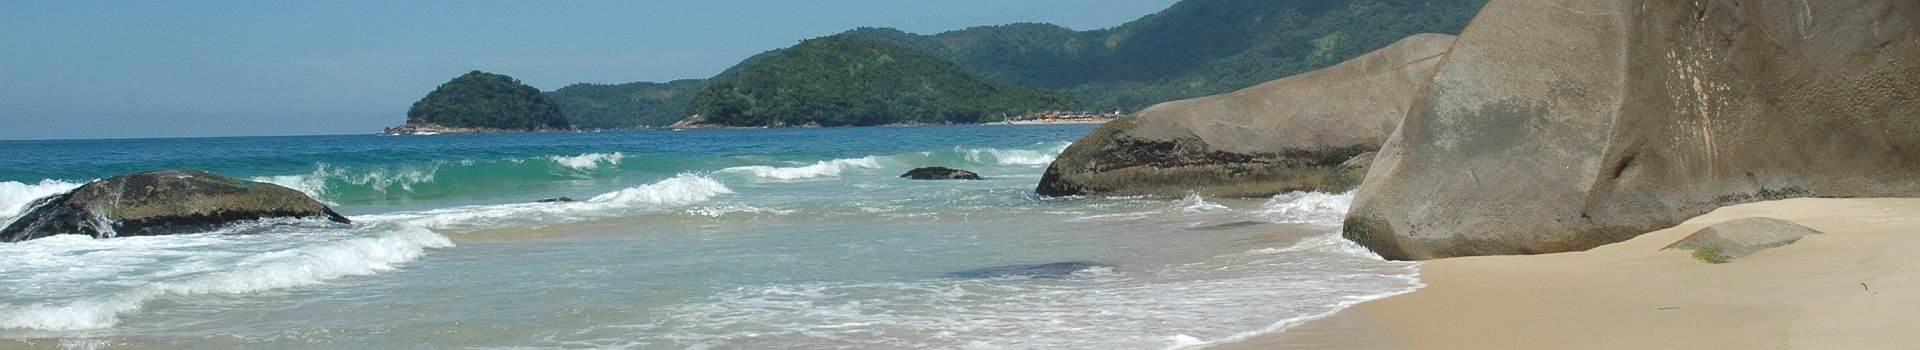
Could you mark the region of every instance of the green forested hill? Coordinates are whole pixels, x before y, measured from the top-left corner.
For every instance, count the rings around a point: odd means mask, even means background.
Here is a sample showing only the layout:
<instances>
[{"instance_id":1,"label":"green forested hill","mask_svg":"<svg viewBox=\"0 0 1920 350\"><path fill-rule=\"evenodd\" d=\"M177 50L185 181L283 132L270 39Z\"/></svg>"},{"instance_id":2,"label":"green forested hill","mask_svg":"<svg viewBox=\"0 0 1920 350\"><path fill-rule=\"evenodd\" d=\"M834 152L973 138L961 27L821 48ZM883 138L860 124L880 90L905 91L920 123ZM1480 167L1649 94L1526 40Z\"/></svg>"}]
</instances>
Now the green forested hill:
<instances>
[{"instance_id":1,"label":"green forested hill","mask_svg":"<svg viewBox=\"0 0 1920 350\"><path fill-rule=\"evenodd\" d=\"M444 83L412 105L407 114L409 126L429 124L455 128L484 128L516 131L567 130L572 128L558 106L544 93L509 76L475 70Z\"/></svg>"},{"instance_id":2,"label":"green forested hill","mask_svg":"<svg viewBox=\"0 0 1920 350\"><path fill-rule=\"evenodd\" d=\"M682 118L682 113L698 93L708 85L708 79L686 79L663 83L639 82L613 85L580 83L564 87L549 94L560 106L574 125L581 128L604 129L627 129L670 124Z\"/></svg>"},{"instance_id":3,"label":"green forested hill","mask_svg":"<svg viewBox=\"0 0 1920 350\"><path fill-rule=\"evenodd\" d=\"M916 35L885 28L862 28L843 33L902 44L946 58L969 70L1006 83L1059 89L1075 95L1083 104L1100 109L1116 107L1137 110L1159 102L1222 93L1335 64L1417 33L1457 34L1478 11L1486 0L1186 0L1158 13L1109 29L1077 32L1049 24L1018 24L972 28L931 35Z\"/></svg>"},{"instance_id":4,"label":"green forested hill","mask_svg":"<svg viewBox=\"0 0 1920 350\"><path fill-rule=\"evenodd\" d=\"M752 62L725 79L713 82L692 103L685 113L702 116L706 123L736 126L792 126L815 124L826 126L875 125L898 123L971 123L1000 120L1002 114L1017 116L1027 112L1078 108L1071 97L1052 90L1001 84L968 71L928 53L881 41L850 36L830 36L805 41Z\"/></svg>"},{"instance_id":5,"label":"green forested hill","mask_svg":"<svg viewBox=\"0 0 1920 350\"><path fill-rule=\"evenodd\" d=\"M932 35L911 34L888 28L858 28L839 35L878 39L930 53L971 72L1005 84L1040 87L1066 92L1088 109L1105 110L1116 108L1138 110L1159 102L1223 93L1339 63L1417 33L1457 34L1478 11L1486 0L1183 0L1165 10L1113 28L1078 32L1050 24L1025 23L971 28ZM689 113L681 99L702 88L686 81L662 84L597 85L607 91L586 93L595 89L564 89L553 93L570 115L589 115L581 126L604 128L665 124ZM750 58L709 81L719 81L761 59L780 53L780 49Z\"/></svg>"}]
</instances>

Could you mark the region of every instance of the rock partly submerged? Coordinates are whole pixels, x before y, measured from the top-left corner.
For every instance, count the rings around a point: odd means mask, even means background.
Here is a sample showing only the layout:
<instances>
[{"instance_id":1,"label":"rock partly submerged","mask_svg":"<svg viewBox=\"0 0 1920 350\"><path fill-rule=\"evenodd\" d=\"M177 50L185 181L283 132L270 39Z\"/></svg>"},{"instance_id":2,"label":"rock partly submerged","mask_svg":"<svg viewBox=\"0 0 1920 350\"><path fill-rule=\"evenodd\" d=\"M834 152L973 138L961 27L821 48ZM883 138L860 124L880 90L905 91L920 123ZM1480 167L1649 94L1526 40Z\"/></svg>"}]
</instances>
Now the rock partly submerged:
<instances>
[{"instance_id":1,"label":"rock partly submerged","mask_svg":"<svg viewBox=\"0 0 1920 350\"><path fill-rule=\"evenodd\" d=\"M1848 0L1795 3L1494 0L1467 27L1397 132L1383 147L1355 198L1343 234L1391 259L1427 259L1467 255L1530 254L1583 250L1665 227L1725 205L1794 197L1884 197L1920 195L1920 4L1910 0Z\"/></svg>"},{"instance_id":2,"label":"rock partly submerged","mask_svg":"<svg viewBox=\"0 0 1920 350\"><path fill-rule=\"evenodd\" d=\"M1148 195L1178 196L1196 192L1206 196L1259 197L1290 191L1322 189L1340 193L1348 189L1321 186L1327 176L1356 155L1377 150L1392 131L1454 37L1441 34L1420 34L1331 67L1269 82L1231 93L1163 103L1102 125L1067 148L1047 169L1035 192L1050 196L1088 195L1103 196Z\"/></svg>"},{"instance_id":3,"label":"rock partly submerged","mask_svg":"<svg viewBox=\"0 0 1920 350\"><path fill-rule=\"evenodd\" d=\"M15 242L62 234L86 234L97 238L194 233L215 229L234 222L275 218L313 218L348 224L348 219L301 192L274 184L241 180L195 170L167 170L122 175L86 184L67 193L39 199L26 212L0 232L0 240Z\"/></svg>"},{"instance_id":4,"label":"rock partly submerged","mask_svg":"<svg viewBox=\"0 0 1920 350\"><path fill-rule=\"evenodd\" d=\"M901 178L917 180L981 180L982 178L978 174L971 171L934 166L935 167L925 167L913 169L899 176Z\"/></svg>"}]
</instances>

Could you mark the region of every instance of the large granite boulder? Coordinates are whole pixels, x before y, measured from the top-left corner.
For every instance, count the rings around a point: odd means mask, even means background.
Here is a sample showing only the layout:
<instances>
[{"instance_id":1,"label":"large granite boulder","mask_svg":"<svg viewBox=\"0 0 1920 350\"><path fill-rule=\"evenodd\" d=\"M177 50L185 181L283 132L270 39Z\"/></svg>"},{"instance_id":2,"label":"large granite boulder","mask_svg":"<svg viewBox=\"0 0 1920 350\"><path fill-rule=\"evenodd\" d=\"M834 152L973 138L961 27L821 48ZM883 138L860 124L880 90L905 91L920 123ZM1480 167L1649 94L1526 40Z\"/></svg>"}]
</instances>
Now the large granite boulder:
<instances>
[{"instance_id":1,"label":"large granite boulder","mask_svg":"<svg viewBox=\"0 0 1920 350\"><path fill-rule=\"evenodd\" d=\"M1794 197L1913 196L1920 193L1920 3L1911 0L1757 1L1494 0L1470 23L1396 133L1382 149L1355 198L1344 229L1345 236L1390 259L1426 259L1470 255L1531 254L1581 250L1633 237L1730 204Z\"/></svg>"},{"instance_id":2,"label":"large granite boulder","mask_svg":"<svg viewBox=\"0 0 1920 350\"><path fill-rule=\"evenodd\" d=\"M1180 196L1195 192L1206 196L1261 197L1289 191L1316 189L1324 177L1351 157L1378 149L1393 129L1454 38L1448 34L1419 34L1338 65L1257 85L1231 93L1163 103L1101 125L1068 147L1047 169L1035 192L1051 196L1086 195L1105 196L1148 195Z\"/></svg>"},{"instance_id":3,"label":"large granite boulder","mask_svg":"<svg viewBox=\"0 0 1920 350\"><path fill-rule=\"evenodd\" d=\"M349 223L348 219L301 192L274 184L241 180L200 171L186 170L167 170L123 175L89 183L67 193L42 199L33 204L27 212L0 231L0 238L9 243L61 234L86 234L98 238L202 232L237 221L290 217L295 218L322 218L340 223Z\"/></svg>"}]
</instances>

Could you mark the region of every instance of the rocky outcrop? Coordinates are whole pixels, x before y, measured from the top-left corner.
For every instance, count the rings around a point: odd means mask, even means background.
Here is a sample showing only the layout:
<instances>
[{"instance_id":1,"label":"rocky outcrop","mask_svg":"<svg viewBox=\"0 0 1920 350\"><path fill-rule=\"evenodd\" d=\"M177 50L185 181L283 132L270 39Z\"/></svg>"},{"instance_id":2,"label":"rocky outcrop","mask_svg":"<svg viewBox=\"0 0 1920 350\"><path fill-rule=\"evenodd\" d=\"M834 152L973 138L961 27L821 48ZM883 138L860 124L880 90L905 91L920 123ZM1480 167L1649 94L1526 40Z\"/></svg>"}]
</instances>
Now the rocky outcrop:
<instances>
[{"instance_id":1,"label":"rocky outcrop","mask_svg":"<svg viewBox=\"0 0 1920 350\"><path fill-rule=\"evenodd\" d=\"M435 124L404 124L399 126L385 128L379 135L426 135L449 134L474 134L497 133L522 132L524 130L512 130L477 127L448 127Z\"/></svg>"},{"instance_id":2,"label":"rocky outcrop","mask_svg":"<svg viewBox=\"0 0 1920 350\"><path fill-rule=\"evenodd\" d=\"M1615 0L1494 0L1466 28L1398 130L1381 151L1354 200L1343 234L1391 259L1427 259L1467 255L1528 254L1573 251L1621 241L1730 204L1793 197L1870 197L1920 195L1920 2L1898 0L1650 2Z\"/></svg>"},{"instance_id":3,"label":"rocky outcrop","mask_svg":"<svg viewBox=\"0 0 1920 350\"><path fill-rule=\"evenodd\" d=\"M1335 66L1257 85L1232 93L1163 103L1102 125L1067 148L1047 169L1035 192L1050 196L1087 195L1106 196L1139 195L1178 196L1196 192L1207 196L1258 197L1289 191L1317 189L1324 178L1342 163L1362 153L1376 150L1395 128L1402 115L1454 37L1440 34L1419 34Z\"/></svg>"},{"instance_id":4,"label":"rocky outcrop","mask_svg":"<svg viewBox=\"0 0 1920 350\"><path fill-rule=\"evenodd\" d=\"M976 173L965 170L961 170L935 166L936 167L925 167L913 169L899 176L901 178L917 180L981 180L982 178Z\"/></svg>"},{"instance_id":5,"label":"rocky outcrop","mask_svg":"<svg viewBox=\"0 0 1920 350\"><path fill-rule=\"evenodd\" d=\"M340 223L349 223L348 219L301 192L274 184L240 180L205 172L189 170L168 170L117 176L84 185L70 192L39 200L24 214L0 232L0 238L9 243L61 234L84 234L99 238L202 232L238 221L272 218L322 218Z\"/></svg>"}]
</instances>

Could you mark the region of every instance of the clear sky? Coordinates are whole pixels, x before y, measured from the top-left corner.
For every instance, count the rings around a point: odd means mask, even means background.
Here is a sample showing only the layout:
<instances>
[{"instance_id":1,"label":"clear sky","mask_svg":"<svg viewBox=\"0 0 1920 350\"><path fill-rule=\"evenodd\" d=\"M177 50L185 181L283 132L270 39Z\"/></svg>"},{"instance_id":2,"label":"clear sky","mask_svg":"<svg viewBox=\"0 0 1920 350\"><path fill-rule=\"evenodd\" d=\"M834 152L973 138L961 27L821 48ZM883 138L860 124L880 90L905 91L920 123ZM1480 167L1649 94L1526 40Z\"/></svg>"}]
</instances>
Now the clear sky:
<instances>
[{"instance_id":1,"label":"clear sky","mask_svg":"<svg viewBox=\"0 0 1920 350\"><path fill-rule=\"evenodd\" d=\"M472 69L507 74L546 91L581 82L617 83L709 77L753 54L863 26L890 27L928 35L975 26L1027 22L1053 23L1078 30L1109 28L1164 9L1176 0L963 0L655 1L174 1L0 1L0 139L128 138L372 133L403 122L407 107L434 87Z\"/></svg>"}]
</instances>

